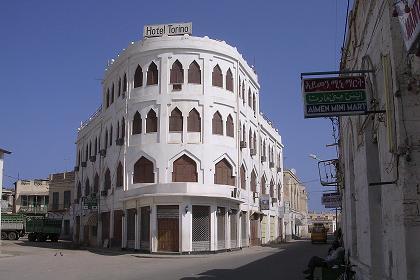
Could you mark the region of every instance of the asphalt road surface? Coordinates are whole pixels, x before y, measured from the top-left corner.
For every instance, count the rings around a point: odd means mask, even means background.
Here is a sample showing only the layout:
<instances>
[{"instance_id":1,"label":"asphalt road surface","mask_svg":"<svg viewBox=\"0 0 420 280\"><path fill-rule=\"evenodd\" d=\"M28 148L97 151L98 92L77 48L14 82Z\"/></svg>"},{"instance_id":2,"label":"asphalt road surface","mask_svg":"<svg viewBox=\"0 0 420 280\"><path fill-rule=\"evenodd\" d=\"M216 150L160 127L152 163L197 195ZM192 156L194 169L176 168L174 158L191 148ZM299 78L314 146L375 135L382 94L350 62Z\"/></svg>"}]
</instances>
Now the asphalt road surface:
<instances>
[{"instance_id":1,"label":"asphalt road surface","mask_svg":"<svg viewBox=\"0 0 420 280\"><path fill-rule=\"evenodd\" d=\"M318 244L312 244L308 241L299 241L268 247L252 247L237 251L217 254L183 256L152 255L123 251L95 250L73 250L60 248L60 245L45 244L22 241L3 241L0 250L0 279L15 280L66 280L81 279L85 280L96 279L119 279L126 280L154 279L158 280L173 279L187 280L194 279L251 279L256 280L281 279L292 280L305 278L301 271L305 269L310 257L314 255L325 256L330 245Z\"/></svg>"}]
</instances>

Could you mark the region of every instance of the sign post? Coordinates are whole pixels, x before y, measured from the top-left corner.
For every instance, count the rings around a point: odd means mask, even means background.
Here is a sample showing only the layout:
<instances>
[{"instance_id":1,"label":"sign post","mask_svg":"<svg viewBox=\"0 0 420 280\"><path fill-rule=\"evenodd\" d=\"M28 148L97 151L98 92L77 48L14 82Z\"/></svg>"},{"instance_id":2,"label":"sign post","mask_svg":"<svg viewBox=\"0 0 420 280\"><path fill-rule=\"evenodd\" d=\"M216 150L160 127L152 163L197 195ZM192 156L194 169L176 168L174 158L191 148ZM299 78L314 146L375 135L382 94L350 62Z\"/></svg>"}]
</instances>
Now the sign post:
<instances>
[{"instance_id":1,"label":"sign post","mask_svg":"<svg viewBox=\"0 0 420 280\"><path fill-rule=\"evenodd\" d=\"M340 208L341 206L341 197L340 193L336 192L332 193L325 193L322 195L321 202L324 206L326 208Z\"/></svg>"}]
</instances>

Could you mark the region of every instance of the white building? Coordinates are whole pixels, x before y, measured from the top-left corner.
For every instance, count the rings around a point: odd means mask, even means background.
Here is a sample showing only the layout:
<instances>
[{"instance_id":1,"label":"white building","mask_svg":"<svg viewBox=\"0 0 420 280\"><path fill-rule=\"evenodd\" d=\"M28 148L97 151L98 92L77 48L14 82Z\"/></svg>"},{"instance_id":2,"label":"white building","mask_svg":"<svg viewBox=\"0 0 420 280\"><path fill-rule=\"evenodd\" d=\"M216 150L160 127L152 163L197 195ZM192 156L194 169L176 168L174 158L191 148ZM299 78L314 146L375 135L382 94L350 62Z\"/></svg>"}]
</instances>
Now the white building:
<instances>
[{"instance_id":1,"label":"white building","mask_svg":"<svg viewBox=\"0 0 420 280\"><path fill-rule=\"evenodd\" d=\"M340 166L339 170L343 171L341 188L342 196L342 225L345 247L356 272L356 279L382 279L409 280L420 279L420 189L419 185L420 177L419 165L420 159L419 147L420 139L420 86L419 82L420 74L420 35L420 1L364 1L356 0L350 14L348 32L341 62L341 70L372 70L365 74L368 110L373 112L367 115L340 117Z\"/></svg>"},{"instance_id":2,"label":"white building","mask_svg":"<svg viewBox=\"0 0 420 280\"><path fill-rule=\"evenodd\" d=\"M279 133L259 112L260 87L256 73L247 63L236 49L222 41L183 35L145 38L128 46L107 68L103 82L103 105L91 118L80 127L77 138L76 197L74 208L75 227L74 240L98 246L107 245L151 251L174 251L181 252L225 250L278 240L282 223L278 214L282 189L282 151L283 147ZM92 197L95 192L100 200L98 210L83 210L84 201ZM260 208L260 197L264 205Z\"/></svg>"}]
</instances>

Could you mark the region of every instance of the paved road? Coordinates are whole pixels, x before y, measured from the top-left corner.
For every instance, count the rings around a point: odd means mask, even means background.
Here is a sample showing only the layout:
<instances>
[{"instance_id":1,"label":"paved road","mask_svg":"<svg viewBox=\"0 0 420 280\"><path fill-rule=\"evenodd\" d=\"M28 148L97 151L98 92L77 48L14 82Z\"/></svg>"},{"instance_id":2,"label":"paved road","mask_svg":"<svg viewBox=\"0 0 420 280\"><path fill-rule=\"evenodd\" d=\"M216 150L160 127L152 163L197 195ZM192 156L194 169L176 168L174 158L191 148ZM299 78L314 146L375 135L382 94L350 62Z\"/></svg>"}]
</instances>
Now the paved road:
<instances>
[{"instance_id":1,"label":"paved road","mask_svg":"<svg viewBox=\"0 0 420 280\"><path fill-rule=\"evenodd\" d=\"M314 245L307 241L299 241L272 247L258 247L246 248L239 251L210 255L178 256L147 255L124 252L74 250L28 246L35 244L19 241L3 241L0 257L0 279L12 280L16 279L23 280L27 279L34 280L66 280L81 279L85 280L96 279L125 279L129 280L150 279L154 280L177 279L181 280L200 279L258 279L262 277L266 280L271 279L303 279L302 271L305 267L309 258L314 255L325 256L328 245Z\"/></svg>"}]
</instances>

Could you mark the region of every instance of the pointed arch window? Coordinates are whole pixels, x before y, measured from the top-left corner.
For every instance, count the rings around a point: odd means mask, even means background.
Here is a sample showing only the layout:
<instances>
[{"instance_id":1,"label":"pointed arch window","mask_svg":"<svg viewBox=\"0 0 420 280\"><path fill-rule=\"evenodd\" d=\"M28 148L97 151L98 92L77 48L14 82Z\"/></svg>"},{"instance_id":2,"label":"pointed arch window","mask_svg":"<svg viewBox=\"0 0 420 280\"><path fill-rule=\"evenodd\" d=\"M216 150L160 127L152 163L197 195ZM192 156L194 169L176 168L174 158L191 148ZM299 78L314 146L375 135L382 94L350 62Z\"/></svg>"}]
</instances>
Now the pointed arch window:
<instances>
[{"instance_id":1,"label":"pointed arch window","mask_svg":"<svg viewBox=\"0 0 420 280\"><path fill-rule=\"evenodd\" d=\"M146 122L146 133L150 133L157 132L157 127L158 121L157 116L154 110L152 109L148 112Z\"/></svg>"},{"instance_id":2,"label":"pointed arch window","mask_svg":"<svg viewBox=\"0 0 420 280\"><path fill-rule=\"evenodd\" d=\"M235 179L233 175L233 169L229 162L225 159L220 160L215 166L215 170L214 181L215 184L230 185L234 186L235 184Z\"/></svg>"},{"instance_id":3,"label":"pointed arch window","mask_svg":"<svg viewBox=\"0 0 420 280\"><path fill-rule=\"evenodd\" d=\"M242 91L243 105L247 104L246 103L245 89L245 85L243 80L242 85Z\"/></svg>"},{"instance_id":4,"label":"pointed arch window","mask_svg":"<svg viewBox=\"0 0 420 280\"><path fill-rule=\"evenodd\" d=\"M246 143L247 142L246 139L247 141L246 137L246 133L245 124L243 124L242 129L242 137L244 142Z\"/></svg>"},{"instance_id":5,"label":"pointed arch window","mask_svg":"<svg viewBox=\"0 0 420 280\"><path fill-rule=\"evenodd\" d=\"M117 171L116 186L117 188L122 187L123 187L123 183L124 179L123 181L124 176L123 171L123 167L120 161L117 167Z\"/></svg>"},{"instance_id":6,"label":"pointed arch window","mask_svg":"<svg viewBox=\"0 0 420 280\"><path fill-rule=\"evenodd\" d=\"M88 178L87 177L85 184L85 196L91 195L90 194L90 183Z\"/></svg>"},{"instance_id":7,"label":"pointed arch window","mask_svg":"<svg viewBox=\"0 0 420 280\"><path fill-rule=\"evenodd\" d=\"M134 165L133 183L154 183L154 166L153 162L142 156Z\"/></svg>"},{"instance_id":8,"label":"pointed arch window","mask_svg":"<svg viewBox=\"0 0 420 280\"><path fill-rule=\"evenodd\" d=\"M184 70L182 64L178 61L180 60L176 60L172 65L172 67L170 71L170 83L173 84L180 84L184 83Z\"/></svg>"},{"instance_id":9,"label":"pointed arch window","mask_svg":"<svg viewBox=\"0 0 420 280\"><path fill-rule=\"evenodd\" d=\"M281 187L280 182L277 186L277 196L279 203L281 200Z\"/></svg>"},{"instance_id":10,"label":"pointed arch window","mask_svg":"<svg viewBox=\"0 0 420 280\"><path fill-rule=\"evenodd\" d=\"M241 82L241 78L239 78L238 89L239 87L238 94L239 98L242 98L241 94L242 90Z\"/></svg>"},{"instance_id":11,"label":"pointed arch window","mask_svg":"<svg viewBox=\"0 0 420 280\"><path fill-rule=\"evenodd\" d=\"M120 123L121 122L117 121L117 127L116 131L117 135L116 134L116 139L119 139L120 137Z\"/></svg>"},{"instance_id":12,"label":"pointed arch window","mask_svg":"<svg viewBox=\"0 0 420 280\"><path fill-rule=\"evenodd\" d=\"M82 189L80 181L79 181L77 185L77 200L79 201L82 196Z\"/></svg>"},{"instance_id":13,"label":"pointed arch window","mask_svg":"<svg viewBox=\"0 0 420 280\"><path fill-rule=\"evenodd\" d=\"M189 113L187 120L187 128L188 132L201 132L201 120L200 115L196 109L194 107Z\"/></svg>"},{"instance_id":14,"label":"pointed arch window","mask_svg":"<svg viewBox=\"0 0 420 280\"><path fill-rule=\"evenodd\" d=\"M107 167L104 178L104 190L108 190L111 189L111 176L110 171Z\"/></svg>"},{"instance_id":15,"label":"pointed arch window","mask_svg":"<svg viewBox=\"0 0 420 280\"><path fill-rule=\"evenodd\" d=\"M256 96L254 92L253 97L253 103L252 108L253 106L253 111L255 112L257 108L256 107Z\"/></svg>"},{"instance_id":16,"label":"pointed arch window","mask_svg":"<svg viewBox=\"0 0 420 280\"><path fill-rule=\"evenodd\" d=\"M251 129L249 129L249 142L250 146L249 147L250 149L254 149L255 147L253 142L252 133Z\"/></svg>"},{"instance_id":17,"label":"pointed arch window","mask_svg":"<svg viewBox=\"0 0 420 280\"><path fill-rule=\"evenodd\" d=\"M111 93L111 103L110 101L111 104L114 103L114 92L115 94L114 89L114 84L112 84Z\"/></svg>"},{"instance_id":18,"label":"pointed arch window","mask_svg":"<svg viewBox=\"0 0 420 280\"><path fill-rule=\"evenodd\" d=\"M201 72L200 67L196 61L193 61L190 65L188 71L188 83L199 84L201 84Z\"/></svg>"},{"instance_id":19,"label":"pointed arch window","mask_svg":"<svg viewBox=\"0 0 420 280\"><path fill-rule=\"evenodd\" d=\"M223 135L223 122L221 114L218 111L214 113L212 121L212 133L218 135Z\"/></svg>"},{"instance_id":20,"label":"pointed arch window","mask_svg":"<svg viewBox=\"0 0 420 280\"><path fill-rule=\"evenodd\" d=\"M253 146L255 150L256 153L257 151L257 139L255 131L254 130L253 139Z\"/></svg>"},{"instance_id":21,"label":"pointed arch window","mask_svg":"<svg viewBox=\"0 0 420 280\"><path fill-rule=\"evenodd\" d=\"M157 65L153 62L149 65L147 73L147 85L153 85L158 84L158 72Z\"/></svg>"},{"instance_id":22,"label":"pointed arch window","mask_svg":"<svg viewBox=\"0 0 420 280\"><path fill-rule=\"evenodd\" d=\"M134 88L137 88L143 86L143 73L142 69L139 64L135 70L134 79Z\"/></svg>"},{"instance_id":23,"label":"pointed arch window","mask_svg":"<svg viewBox=\"0 0 420 280\"><path fill-rule=\"evenodd\" d=\"M98 151L98 140L96 136L95 138L94 153L94 155L97 155Z\"/></svg>"},{"instance_id":24,"label":"pointed arch window","mask_svg":"<svg viewBox=\"0 0 420 280\"><path fill-rule=\"evenodd\" d=\"M183 120L182 113L176 106L176 108L172 110L169 121L169 131L172 132L182 132L183 130Z\"/></svg>"},{"instance_id":25,"label":"pointed arch window","mask_svg":"<svg viewBox=\"0 0 420 280\"><path fill-rule=\"evenodd\" d=\"M107 109L110 105L110 94L109 89L107 89L106 98L106 107Z\"/></svg>"},{"instance_id":26,"label":"pointed arch window","mask_svg":"<svg viewBox=\"0 0 420 280\"><path fill-rule=\"evenodd\" d=\"M197 166L195 161L186 155L181 156L181 157L174 161L173 166L172 181L175 182L198 182L197 170Z\"/></svg>"},{"instance_id":27,"label":"pointed arch window","mask_svg":"<svg viewBox=\"0 0 420 280\"><path fill-rule=\"evenodd\" d=\"M104 142L105 147L104 148L106 149L108 145L108 130L106 130L105 133L105 144Z\"/></svg>"},{"instance_id":28,"label":"pointed arch window","mask_svg":"<svg viewBox=\"0 0 420 280\"><path fill-rule=\"evenodd\" d=\"M119 78L118 83L118 97L121 96L121 78Z\"/></svg>"},{"instance_id":29,"label":"pointed arch window","mask_svg":"<svg viewBox=\"0 0 420 280\"><path fill-rule=\"evenodd\" d=\"M275 184L273 178L270 183L270 197L274 198L274 188Z\"/></svg>"},{"instance_id":30,"label":"pointed arch window","mask_svg":"<svg viewBox=\"0 0 420 280\"><path fill-rule=\"evenodd\" d=\"M110 128L109 137L109 146L112 146L113 136L113 128L111 124Z\"/></svg>"},{"instance_id":31,"label":"pointed arch window","mask_svg":"<svg viewBox=\"0 0 420 280\"><path fill-rule=\"evenodd\" d=\"M99 189L99 177L97 173L96 172L94 179L93 191L94 193L98 193Z\"/></svg>"},{"instance_id":32,"label":"pointed arch window","mask_svg":"<svg viewBox=\"0 0 420 280\"><path fill-rule=\"evenodd\" d=\"M246 172L244 166L245 165L241 165L240 174L241 184L241 188L245 190L246 190Z\"/></svg>"},{"instance_id":33,"label":"pointed arch window","mask_svg":"<svg viewBox=\"0 0 420 280\"><path fill-rule=\"evenodd\" d=\"M125 119L123 116L121 124L121 134L120 138L123 139L125 139Z\"/></svg>"},{"instance_id":34,"label":"pointed arch window","mask_svg":"<svg viewBox=\"0 0 420 280\"><path fill-rule=\"evenodd\" d=\"M251 90L249 87L248 96L248 106L252 108L252 95Z\"/></svg>"},{"instance_id":35,"label":"pointed arch window","mask_svg":"<svg viewBox=\"0 0 420 280\"><path fill-rule=\"evenodd\" d=\"M127 92L127 77L126 73L124 73L123 82L123 93Z\"/></svg>"},{"instance_id":36,"label":"pointed arch window","mask_svg":"<svg viewBox=\"0 0 420 280\"><path fill-rule=\"evenodd\" d=\"M254 169L251 174L251 181L250 183L251 187L251 191L256 192L257 190L257 177Z\"/></svg>"},{"instance_id":37,"label":"pointed arch window","mask_svg":"<svg viewBox=\"0 0 420 280\"><path fill-rule=\"evenodd\" d=\"M226 135L230 137L234 137L234 126L233 119L231 115L228 115L226 123Z\"/></svg>"},{"instance_id":38,"label":"pointed arch window","mask_svg":"<svg viewBox=\"0 0 420 280\"><path fill-rule=\"evenodd\" d=\"M231 71L230 68L229 68L226 74L226 90L233 92L233 76Z\"/></svg>"},{"instance_id":39,"label":"pointed arch window","mask_svg":"<svg viewBox=\"0 0 420 280\"><path fill-rule=\"evenodd\" d=\"M267 193L266 190L266 180L264 174L261 178L260 189L260 193L266 194Z\"/></svg>"},{"instance_id":40,"label":"pointed arch window","mask_svg":"<svg viewBox=\"0 0 420 280\"><path fill-rule=\"evenodd\" d=\"M223 75L221 70L219 66L220 65L216 65L213 69L212 76L212 85L215 86L219 87L223 87Z\"/></svg>"},{"instance_id":41,"label":"pointed arch window","mask_svg":"<svg viewBox=\"0 0 420 280\"><path fill-rule=\"evenodd\" d=\"M134 116L132 125L132 135L140 134L142 131L142 120L139 112L137 111Z\"/></svg>"}]
</instances>

